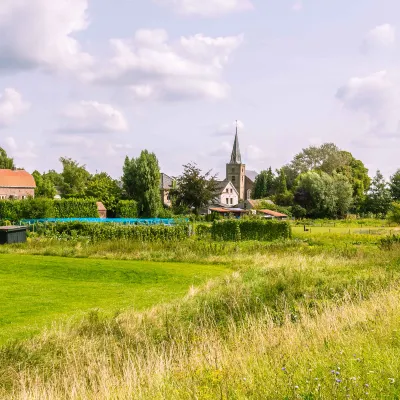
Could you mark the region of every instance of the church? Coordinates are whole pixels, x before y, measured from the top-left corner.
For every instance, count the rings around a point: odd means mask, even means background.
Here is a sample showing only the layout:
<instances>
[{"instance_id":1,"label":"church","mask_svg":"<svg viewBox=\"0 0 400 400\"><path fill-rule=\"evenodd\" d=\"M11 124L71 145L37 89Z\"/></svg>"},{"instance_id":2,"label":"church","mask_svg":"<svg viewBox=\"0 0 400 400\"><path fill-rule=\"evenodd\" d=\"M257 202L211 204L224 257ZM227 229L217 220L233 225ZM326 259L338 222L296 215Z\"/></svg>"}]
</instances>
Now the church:
<instances>
[{"instance_id":1,"label":"church","mask_svg":"<svg viewBox=\"0 0 400 400\"><path fill-rule=\"evenodd\" d=\"M257 175L256 171L246 170L246 166L242 161L241 153L239 143L238 128L237 126L231 155L230 162L226 164L226 177L223 181L218 181L218 194L213 202L214 205L225 207L234 207L244 203L251 199L251 195L255 179ZM173 186L174 179L162 172L160 182L160 191L163 204L170 208L171 205L171 201L169 193Z\"/></svg>"},{"instance_id":2,"label":"church","mask_svg":"<svg viewBox=\"0 0 400 400\"><path fill-rule=\"evenodd\" d=\"M238 130L236 126L236 131L230 162L226 164L226 176L225 180L219 182L220 193L217 199L217 203L222 206L227 207L237 206L238 204L251 199L251 195L255 179L257 175L256 171L246 170L246 166L242 161L241 153L239 143Z\"/></svg>"}]
</instances>

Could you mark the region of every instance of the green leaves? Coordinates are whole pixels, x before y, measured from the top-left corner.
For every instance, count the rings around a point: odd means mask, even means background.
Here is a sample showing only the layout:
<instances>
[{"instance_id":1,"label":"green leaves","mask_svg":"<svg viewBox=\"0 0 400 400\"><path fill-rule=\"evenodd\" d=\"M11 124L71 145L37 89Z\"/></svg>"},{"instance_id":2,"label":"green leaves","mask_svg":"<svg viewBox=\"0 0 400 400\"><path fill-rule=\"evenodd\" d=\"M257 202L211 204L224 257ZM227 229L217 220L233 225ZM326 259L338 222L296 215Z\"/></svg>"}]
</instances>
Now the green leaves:
<instances>
[{"instance_id":1,"label":"green leaves","mask_svg":"<svg viewBox=\"0 0 400 400\"><path fill-rule=\"evenodd\" d=\"M214 222L211 229L212 240L229 241L253 240L264 241L271 241L279 239L287 239L291 238L291 228L290 224L286 222L262 220L226 220L221 222L215 221Z\"/></svg>"}]
</instances>

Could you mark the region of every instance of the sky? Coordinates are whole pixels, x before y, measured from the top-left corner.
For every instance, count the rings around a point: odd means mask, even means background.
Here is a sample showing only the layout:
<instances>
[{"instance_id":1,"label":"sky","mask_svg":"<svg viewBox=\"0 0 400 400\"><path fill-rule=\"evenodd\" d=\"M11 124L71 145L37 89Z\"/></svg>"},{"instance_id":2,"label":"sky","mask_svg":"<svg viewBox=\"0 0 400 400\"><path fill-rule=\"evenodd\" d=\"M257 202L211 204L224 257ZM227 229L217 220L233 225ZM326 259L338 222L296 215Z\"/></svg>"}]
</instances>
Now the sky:
<instances>
[{"instance_id":1,"label":"sky","mask_svg":"<svg viewBox=\"0 0 400 400\"><path fill-rule=\"evenodd\" d=\"M365 163L372 177L378 168L388 177L400 166L400 37L400 2L396 0L71 0L0 0L0 145L14 158L17 165L31 171L60 170L59 157L70 157L85 165L91 173L106 171L115 178L120 177L125 156L137 157L144 148L156 153L162 171L176 177L187 162L195 162L204 170L212 169L224 177L225 164L230 158L237 119L242 157L248 169L260 171L269 167L278 168L287 163L303 148L331 141Z\"/></svg>"}]
</instances>

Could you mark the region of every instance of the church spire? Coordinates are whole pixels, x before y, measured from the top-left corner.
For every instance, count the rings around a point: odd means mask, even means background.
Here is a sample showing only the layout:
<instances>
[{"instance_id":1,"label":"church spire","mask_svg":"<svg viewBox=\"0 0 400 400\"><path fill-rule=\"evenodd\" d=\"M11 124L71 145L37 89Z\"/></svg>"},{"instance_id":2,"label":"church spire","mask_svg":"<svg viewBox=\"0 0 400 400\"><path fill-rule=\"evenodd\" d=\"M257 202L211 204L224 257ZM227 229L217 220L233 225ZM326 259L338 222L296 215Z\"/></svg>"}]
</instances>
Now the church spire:
<instances>
[{"instance_id":1,"label":"church spire","mask_svg":"<svg viewBox=\"0 0 400 400\"><path fill-rule=\"evenodd\" d=\"M242 163L238 137L238 121L236 121L236 131L234 143L232 152L231 156L231 160L230 163L233 164L240 164Z\"/></svg>"}]
</instances>

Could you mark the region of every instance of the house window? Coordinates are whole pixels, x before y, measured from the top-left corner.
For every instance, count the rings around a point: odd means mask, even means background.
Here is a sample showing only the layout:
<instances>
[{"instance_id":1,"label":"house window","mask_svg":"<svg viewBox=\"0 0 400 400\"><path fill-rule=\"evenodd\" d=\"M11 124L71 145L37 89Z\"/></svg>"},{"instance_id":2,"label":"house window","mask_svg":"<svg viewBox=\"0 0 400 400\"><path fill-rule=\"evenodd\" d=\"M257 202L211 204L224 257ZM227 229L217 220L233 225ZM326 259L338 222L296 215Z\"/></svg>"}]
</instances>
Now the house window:
<instances>
[{"instance_id":1,"label":"house window","mask_svg":"<svg viewBox=\"0 0 400 400\"><path fill-rule=\"evenodd\" d=\"M6 199L6 195L0 195L0 199L2 200Z\"/></svg>"},{"instance_id":2,"label":"house window","mask_svg":"<svg viewBox=\"0 0 400 400\"><path fill-rule=\"evenodd\" d=\"M231 181L234 182L235 182L235 176L232 176L232 177Z\"/></svg>"},{"instance_id":3,"label":"house window","mask_svg":"<svg viewBox=\"0 0 400 400\"><path fill-rule=\"evenodd\" d=\"M229 189L227 187L226 192L227 193L229 193Z\"/></svg>"},{"instance_id":4,"label":"house window","mask_svg":"<svg viewBox=\"0 0 400 400\"><path fill-rule=\"evenodd\" d=\"M28 197L26 196L21 196L21 199L26 199Z\"/></svg>"},{"instance_id":5,"label":"house window","mask_svg":"<svg viewBox=\"0 0 400 400\"><path fill-rule=\"evenodd\" d=\"M229 204L229 200L230 199L226 198L226 204Z\"/></svg>"},{"instance_id":6,"label":"house window","mask_svg":"<svg viewBox=\"0 0 400 400\"><path fill-rule=\"evenodd\" d=\"M230 202L231 206L233 203L233 199L231 197Z\"/></svg>"},{"instance_id":7,"label":"house window","mask_svg":"<svg viewBox=\"0 0 400 400\"><path fill-rule=\"evenodd\" d=\"M230 193L232 194L233 193L233 189L230 189Z\"/></svg>"}]
</instances>

